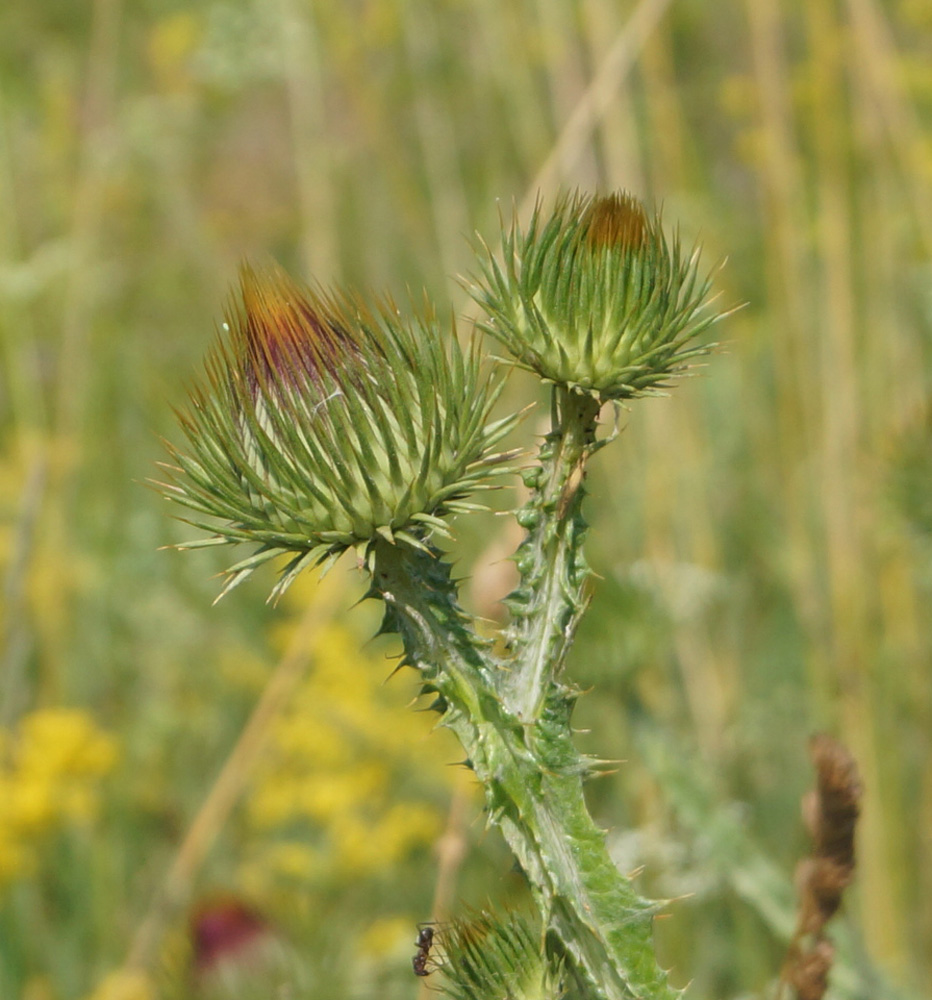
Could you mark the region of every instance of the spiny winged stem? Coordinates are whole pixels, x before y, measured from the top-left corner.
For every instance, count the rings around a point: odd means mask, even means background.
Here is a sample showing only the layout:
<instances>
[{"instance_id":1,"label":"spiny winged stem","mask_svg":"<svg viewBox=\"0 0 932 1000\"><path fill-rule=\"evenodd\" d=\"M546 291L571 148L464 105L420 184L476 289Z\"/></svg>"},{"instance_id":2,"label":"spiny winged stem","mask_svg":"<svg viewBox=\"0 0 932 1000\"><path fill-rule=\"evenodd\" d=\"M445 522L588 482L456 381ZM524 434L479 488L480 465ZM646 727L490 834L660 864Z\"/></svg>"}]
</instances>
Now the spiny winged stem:
<instances>
[{"instance_id":1,"label":"spiny winged stem","mask_svg":"<svg viewBox=\"0 0 932 1000\"><path fill-rule=\"evenodd\" d=\"M523 583L506 601L513 619L507 636L512 656L502 682L504 699L510 710L527 723L539 717L551 683L562 666L579 617L585 605L583 588L589 572L581 549L586 527L581 515L585 466L589 457L599 446L594 435L600 403L589 396L553 387L552 429L545 439L540 454L540 464L524 475L533 493L517 517L528 533L515 556Z\"/></svg>"},{"instance_id":2,"label":"spiny winged stem","mask_svg":"<svg viewBox=\"0 0 932 1000\"><path fill-rule=\"evenodd\" d=\"M583 781L591 766L574 747L569 721L575 695L549 678L539 717L528 721L508 706L500 694L502 678L512 665L498 661L457 603L456 586L444 561L424 552L377 543L373 553L373 593L387 604L383 631L400 633L406 662L421 671L425 692L436 694L435 706L463 745L469 765L484 788L490 823L499 827L525 873L544 918L544 926L558 938L558 950L571 956L587 986L585 996L594 1000L669 999L679 995L667 984L666 973L656 964L651 937L651 917L656 905L640 897L613 863L606 848L604 833L593 822L584 800ZM558 620L575 613L579 590L554 600L549 578L540 582ZM571 464L563 485L571 481L575 464ZM572 561L576 552L560 557Z\"/></svg>"}]
</instances>

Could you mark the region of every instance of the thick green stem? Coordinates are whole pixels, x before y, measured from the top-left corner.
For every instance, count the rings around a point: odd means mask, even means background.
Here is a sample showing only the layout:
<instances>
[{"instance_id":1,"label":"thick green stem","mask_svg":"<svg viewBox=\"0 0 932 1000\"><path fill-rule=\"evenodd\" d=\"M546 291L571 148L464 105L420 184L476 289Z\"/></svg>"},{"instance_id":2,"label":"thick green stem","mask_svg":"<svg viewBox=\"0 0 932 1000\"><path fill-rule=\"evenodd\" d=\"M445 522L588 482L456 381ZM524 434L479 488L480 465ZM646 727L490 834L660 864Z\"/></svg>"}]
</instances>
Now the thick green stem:
<instances>
[{"instance_id":1,"label":"thick green stem","mask_svg":"<svg viewBox=\"0 0 932 1000\"><path fill-rule=\"evenodd\" d=\"M677 995L656 963L651 938L652 903L639 897L628 880L618 872L607 851L603 832L594 825L584 801L583 780L589 766L573 746L569 721L573 696L550 681L538 718L528 722L507 705L498 688L502 668L460 610L448 566L433 555L387 544L376 547L373 568L374 593L387 605L383 630L398 632L404 642L405 660L421 672L426 691L435 693L444 724L456 733L466 752L467 762L485 788L490 823L499 826L528 878L546 922L588 983L591 1000L669 1000Z\"/></svg>"},{"instance_id":2,"label":"thick green stem","mask_svg":"<svg viewBox=\"0 0 932 1000\"><path fill-rule=\"evenodd\" d=\"M523 583L506 601L513 619L507 636L512 654L503 686L507 706L526 723L538 718L572 640L575 623L584 606L583 588L589 573L581 548L586 527L581 515L585 463L597 446L594 433L600 405L593 398L563 389L554 389L552 430L541 447L540 466L528 476L533 495L519 514L519 521L528 533L516 556Z\"/></svg>"}]
</instances>

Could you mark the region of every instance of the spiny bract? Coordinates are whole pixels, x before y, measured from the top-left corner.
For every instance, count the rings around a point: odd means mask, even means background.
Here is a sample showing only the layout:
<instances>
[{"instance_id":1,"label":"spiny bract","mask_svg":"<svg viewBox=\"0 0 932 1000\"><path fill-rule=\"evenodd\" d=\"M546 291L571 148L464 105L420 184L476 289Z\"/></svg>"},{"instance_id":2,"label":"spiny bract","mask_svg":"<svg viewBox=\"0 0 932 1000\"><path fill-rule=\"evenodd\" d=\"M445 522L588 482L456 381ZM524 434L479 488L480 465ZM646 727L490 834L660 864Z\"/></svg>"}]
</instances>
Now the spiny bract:
<instances>
[{"instance_id":1,"label":"spiny bract","mask_svg":"<svg viewBox=\"0 0 932 1000\"><path fill-rule=\"evenodd\" d=\"M272 594L276 597L302 569L354 547L363 559L375 538L422 547L430 532L447 533L443 515L477 508L464 498L483 488L511 455L493 450L517 418L488 421L502 384L482 374L476 341L463 350L454 337L443 337L433 316L421 316L407 324L389 300L370 306L358 298L301 287L278 268L263 272L242 268L239 293L227 311L224 333L206 360L206 376L192 389L189 408L178 414L189 448L168 447L174 463L165 466L171 482L157 485L167 497L210 519L190 522L214 535L181 547L243 542L259 543L256 553L228 569L224 594L264 562L282 552L293 553Z\"/></svg>"}]
</instances>

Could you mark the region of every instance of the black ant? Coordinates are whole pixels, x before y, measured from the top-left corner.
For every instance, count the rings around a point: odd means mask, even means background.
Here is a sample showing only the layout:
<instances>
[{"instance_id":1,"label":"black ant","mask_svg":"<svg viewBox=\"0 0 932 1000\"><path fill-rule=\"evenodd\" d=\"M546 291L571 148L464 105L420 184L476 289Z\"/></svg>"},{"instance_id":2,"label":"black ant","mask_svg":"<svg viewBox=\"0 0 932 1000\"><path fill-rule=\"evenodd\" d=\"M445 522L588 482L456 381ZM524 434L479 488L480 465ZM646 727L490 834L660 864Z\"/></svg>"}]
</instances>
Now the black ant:
<instances>
[{"instance_id":1,"label":"black ant","mask_svg":"<svg viewBox=\"0 0 932 1000\"><path fill-rule=\"evenodd\" d=\"M418 950L411 962L415 976L425 977L431 973L427 968L427 964L434 937L434 928L429 925L419 926L418 936L415 943Z\"/></svg>"}]
</instances>

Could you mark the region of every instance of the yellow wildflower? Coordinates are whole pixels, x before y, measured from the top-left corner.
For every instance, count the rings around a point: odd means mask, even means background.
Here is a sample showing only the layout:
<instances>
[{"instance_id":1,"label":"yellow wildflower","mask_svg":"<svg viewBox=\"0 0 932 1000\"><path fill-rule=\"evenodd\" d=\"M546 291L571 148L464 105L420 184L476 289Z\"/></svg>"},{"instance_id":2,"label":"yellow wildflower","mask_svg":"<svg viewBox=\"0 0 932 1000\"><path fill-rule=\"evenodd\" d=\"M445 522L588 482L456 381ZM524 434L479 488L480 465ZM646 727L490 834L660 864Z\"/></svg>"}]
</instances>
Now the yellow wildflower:
<instances>
[{"instance_id":1,"label":"yellow wildflower","mask_svg":"<svg viewBox=\"0 0 932 1000\"><path fill-rule=\"evenodd\" d=\"M360 951L369 956L376 958L386 958L399 950L410 951L412 936L412 923L409 917L394 916L375 920L360 937Z\"/></svg>"},{"instance_id":2,"label":"yellow wildflower","mask_svg":"<svg viewBox=\"0 0 932 1000\"><path fill-rule=\"evenodd\" d=\"M282 877L305 882L328 878L372 876L430 845L442 831L444 791L457 779L457 769L444 766L458 755L445 732L432 732L433 718L409 711L411 689L401 677L387 685L392 666L383 656L360 653L358 636L338 622L317 629L309 644L310 667L306 678L280 719L274 723L269 751L258 772L246 804L246 822L259 835L243 869L253 885L272 884ZM304 593L304 580L298 580L284 602L300 605L321 595ZM323 581L325 590L339 585L332 574ZM279 640L284 647L290 639L283 629ZM430 753L425 753L426 740L430 739Z\"/></svg>"},{"instance_id":3,"label":"yellow wildflower","mask_svg":"<svg viewBox=\"0 0 932 1000\"><path fill-rule=\"evenodd\" d=\"M113 739L99 730L84 711L65 708L51 708L33 712L21 721L17 756L21 772L34 775L93 777L107 774L116 760L116 745Z\"/></svg>"},{"instance_id":4,"label":"yellow wildflower","mask_svg":"<svg viewBox=\"0 0 932 1000\"><path fill-rule=\"evenodd\" d=\"M0 886L13 880L31 875L36 867L42 837L73 823L90 823L96 815L98 804L98 783L114 766L117 756L117 745L113 737L101 731L87 714L78 710L57 707L38 710L22 717L16 730L0 730L0 801L4 802L0 815Z\"/></svg>"},{"instance_id":5,"label":"yellow wildflower","mask_svg":"<svg viewBox=\"0 0 932 1000\"><path fill-rule=\"evenodd\" d=\"M152 984L144 973L132 970L121 970L108 974L92 993L88 996L87 1000L155 1000L155 991Z\"/></svg>"}]
</instances>

